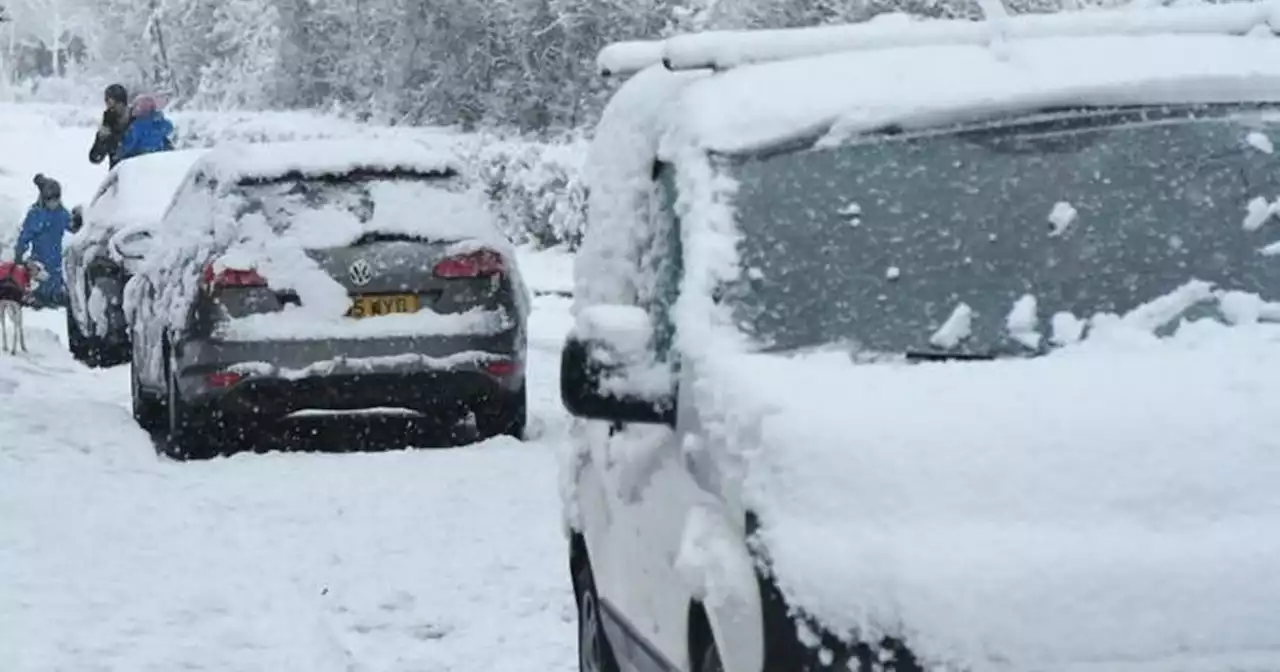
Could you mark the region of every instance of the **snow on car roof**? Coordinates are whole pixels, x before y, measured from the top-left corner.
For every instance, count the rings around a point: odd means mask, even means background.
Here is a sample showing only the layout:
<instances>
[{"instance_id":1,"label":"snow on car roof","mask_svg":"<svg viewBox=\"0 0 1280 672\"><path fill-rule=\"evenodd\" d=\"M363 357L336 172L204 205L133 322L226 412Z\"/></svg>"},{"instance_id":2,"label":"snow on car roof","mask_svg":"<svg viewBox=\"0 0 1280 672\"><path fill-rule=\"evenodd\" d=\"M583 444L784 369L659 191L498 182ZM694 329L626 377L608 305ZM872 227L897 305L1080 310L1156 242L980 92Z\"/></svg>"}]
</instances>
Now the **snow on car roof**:
<instances>
[{"instance_id":1,"label":"snow on car roof","mask_svg":"<svg viewBox=\"0 0 1280 672\"><path fill-rule=\"evenodd\" d=\"M117 177L118 183L108 216L111 221L118 224L153 223L159 220L168 206L175 192L185 179L190 169L207 151L201 148L152 153L132 158L119 163L113 170Z\"/></svg>"},{"instance_id":2,"label":"snow on car roof","mask_svg":"<svg viewBox=\"0 0 1280 672\"><path fill-rule=\"evenodd\" d=\"M196 170L215 177L221 183L277 178L295 172L310 176L328 176L345 174L359 170L405 171L426 174L455 173L461 171L462 163L454 153L429 148L416 142L338 139L256 143L231 143L217 146L198 164Z\"/></svg>"},{"instance_id":3,"label":"snow on car roof","mask_svg":"<svg viewBox=\"0 0 1280 672\"><path fill-rule=\"evenodd\" d=\"M697 79L680 94L679 108L672 122L691 134L696 143L710 150L733 152L830 129L843 134L868 131L887 126L937 125L1011 112L1058 106L1184 103L1280 100L1280 40L1208 35L1052 38L1011 41L1000 50L970 45L950 45L855 52L749 66Z\"/></svg>"}]
</instances>

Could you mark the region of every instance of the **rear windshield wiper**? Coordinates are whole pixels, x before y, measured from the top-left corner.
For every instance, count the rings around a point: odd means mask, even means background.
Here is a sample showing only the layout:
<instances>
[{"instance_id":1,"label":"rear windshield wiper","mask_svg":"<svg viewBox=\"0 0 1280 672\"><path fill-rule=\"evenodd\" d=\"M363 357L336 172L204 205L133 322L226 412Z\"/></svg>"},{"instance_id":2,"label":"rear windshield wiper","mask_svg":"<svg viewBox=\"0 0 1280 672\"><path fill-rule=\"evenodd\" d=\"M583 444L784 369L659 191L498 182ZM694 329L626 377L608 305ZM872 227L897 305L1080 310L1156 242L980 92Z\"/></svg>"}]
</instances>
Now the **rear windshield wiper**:
<instances>
[{"instance_id":1,"label":"rear windshield wiper","mask_svg":"<svg viewBox=\"0 0 1280 672\"><path fill-rule=\"evenodd\" d=\"M923 351L909 350L903 353L908 362L966 361L991 361L996 359L995 355L991 354L936 351Z\"/></svg>"}]
</instances>

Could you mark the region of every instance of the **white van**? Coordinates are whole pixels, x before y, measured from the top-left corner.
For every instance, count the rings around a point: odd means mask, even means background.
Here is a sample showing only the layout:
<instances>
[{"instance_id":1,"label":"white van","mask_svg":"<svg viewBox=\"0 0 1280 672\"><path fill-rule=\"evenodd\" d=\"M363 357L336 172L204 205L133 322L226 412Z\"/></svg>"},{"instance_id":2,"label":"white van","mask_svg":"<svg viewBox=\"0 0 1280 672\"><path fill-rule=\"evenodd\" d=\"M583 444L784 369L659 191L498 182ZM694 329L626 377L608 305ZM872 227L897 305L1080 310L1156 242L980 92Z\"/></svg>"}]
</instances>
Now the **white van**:
<instances>
[{"instance_id":1,"label":"white van","mask_svg":"<svg viewBox=\"0 0 1280 672\"><path fill-rule=\"evenodd\" d=\"M1227 4L944 21L889 17L858 26L694 35L611 47L600 55L603 70L631 77L614 96L596 132L589 164L589 224L576 269L575 320L562 362L562 398L577 419L563 484L584 671L781 672L800 671L1205 672L1280 671L1280 327L1280 204L1280 39L1280 4Z\"/></svg>"}]
</instances>

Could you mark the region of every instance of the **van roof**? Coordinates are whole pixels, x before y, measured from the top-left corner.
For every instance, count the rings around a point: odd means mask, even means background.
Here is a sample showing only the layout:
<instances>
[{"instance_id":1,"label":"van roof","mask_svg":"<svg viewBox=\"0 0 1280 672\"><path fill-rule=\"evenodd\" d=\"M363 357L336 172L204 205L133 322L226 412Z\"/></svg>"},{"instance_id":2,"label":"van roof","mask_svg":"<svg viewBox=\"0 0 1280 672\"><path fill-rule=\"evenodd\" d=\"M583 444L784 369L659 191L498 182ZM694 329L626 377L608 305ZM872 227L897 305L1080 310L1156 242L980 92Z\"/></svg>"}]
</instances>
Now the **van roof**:
<instances>
[{"instance_id":1,"label":"van roof","mask_svg":"<svg viewBox=\"0 0 1280 672\"><path fill-rule=\"evenodd\" d=\"M600 62L620 73L643 66L645 73L623 88L651 87L653 95L670 96L664 124L705 149L723 152L744 151L801 136L832 134L830 140L886 127L935 126L1036 109L1073 106L1235 102L1280 102L1280 43L1269 28L1270 4L1243 3L1181 9L1092 11L1061 15L1012 17L993 21L882 21L834 28L694 34L662 42L613 44L601 53ZM814 41L797 39L808 32Z\"/></svg>"}]
</instances>

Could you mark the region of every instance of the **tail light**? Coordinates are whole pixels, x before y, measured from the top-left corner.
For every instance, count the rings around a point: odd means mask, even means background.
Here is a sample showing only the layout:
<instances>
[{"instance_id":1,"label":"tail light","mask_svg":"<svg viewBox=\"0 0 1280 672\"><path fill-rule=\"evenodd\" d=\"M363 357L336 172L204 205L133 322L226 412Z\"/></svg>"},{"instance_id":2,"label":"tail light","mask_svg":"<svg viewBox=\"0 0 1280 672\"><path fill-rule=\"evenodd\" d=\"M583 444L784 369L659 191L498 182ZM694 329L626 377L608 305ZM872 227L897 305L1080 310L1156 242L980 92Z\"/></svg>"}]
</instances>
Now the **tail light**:
<instances>
[{"instance_id":1,"label":"tail light","mask_svg":"<svg viewBox=\"0 0 1280 672\"><path fill-rule=\"evenodd\" d=\"M244 287L257 287L266 285L265 280L254 269L237 269L225 268L220 271L215 271L212 263L205 265L202 272L202 283L209 288Z\"/></svg>"},{"instance_id":2,"label":"tail light","mask_svg":"<svg viewBox=\"0 0 1280 672\"><path fill-rule=\"evenodd\" d=\"M487 362L484 366L485 370L492 375L501 377L510 375L515 372L516 368L515 361L503 359L501 360L492 360Z\"/></svg>"},{"instance_id":3,"label":"tail light","mask_svg":"<svg viewBox=\"0 0 1280 672\"><path fill-rule=\"evenodd\" d=\"M209 387L218 388L225 388L233 386L243 378L242 374L235 372L223 371L208 373L204 380Z\"/></svg>"},{"instance_id":4,"label":"tail light","mask_svg":"<svg viewBox=\"0 0 1280 672\"><path fill-rule=\"evenodd\" d=\"M433 274L440 278L475 278L501 274L505 269L503 257L497 252L487 249L483 249L474 252L448 257L438 262L433 269Z\"/></svg>"}]
</instances>

